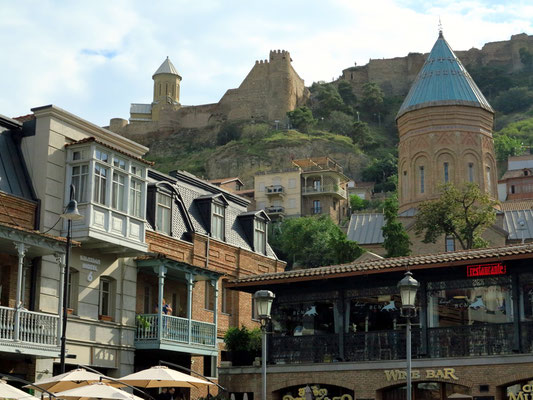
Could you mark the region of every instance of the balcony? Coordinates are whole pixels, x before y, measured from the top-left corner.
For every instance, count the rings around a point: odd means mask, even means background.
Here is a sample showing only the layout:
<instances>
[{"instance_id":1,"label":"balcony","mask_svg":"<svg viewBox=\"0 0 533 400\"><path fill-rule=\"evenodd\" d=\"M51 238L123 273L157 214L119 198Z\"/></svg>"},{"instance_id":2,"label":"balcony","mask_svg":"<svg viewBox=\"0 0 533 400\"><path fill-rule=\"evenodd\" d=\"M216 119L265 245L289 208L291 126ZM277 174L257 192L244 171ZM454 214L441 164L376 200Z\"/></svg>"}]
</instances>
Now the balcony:
<instances>
[{"instance_id":1,"label":"balcony","mask_svg":"<svg viewBox=\"0 0 533 400\"><path fill-rule=\"evenodd\" d=\"M17 322L15 308L0 307L0 345L5 351L17 353L28 354L40 356L57 357L59 353L58 331L59 315L48 314L20 309L18 321Z\"/></svg>"},{"instance_id":2,"label":"balcony","mask_svg":"<svg viewBox=\"0 0 533 400\"><path fill-rule=\"evenodd\" d=\"M160 349L186 352L194 354L213 355L217 355L216 342L216 333L215 324L191 320L184 318L166 315L162 315L162 328L160 332L159 327L159 314L140 314L136 321L135 346L138 349Z\"/></svg>"},{"instance_id":3,"label":"balcony","mask_svg":"<svg viewBox=\"0 0 533 400\"><path fill-rule=\"evenodd\" d=\"M285 210L283 206L270 206L265 208L265 212L270 216L284 216L285 214Z\"/></svg>"},{"instance_id":4,"label":"balcony","mask_svg":"<svg viewBox=\"0 0 533 400\"><path fill-rule=\"evenodd\" d=\"M279 364L328 362L335 361L347 361L351 362L401 360L406 358L405 330L394 330L350 333L344 334L342 350L339 341L339 334L306 335L302 336L281 336L275 335L270 338L269 351L270 362ZM426 352L422 343L423 331L419 329L412 329L412 355L413 359L422 358L435 358L487 356L514 354L516 345L513 341L513 323L504 324L489 324L427 329L428 343ZM522 339L524 353L531 352L533 345L533 323L521 323Z\"/></svg>"},{"instance_id":5,"label":"balcony","mask_svg":"<svg viewBox=\"0 0 533 400\"><path fill-rule=\"evenodd\" d=\"M283 186L281 185L271 185L265 187L265 192L267 196L284 196L285 194L285 190Z\"/></svg>"},{"instance_id":6,"label":"balcony","mask_svg":"<svg viewBox=\"0 0 533 400\"><path fill-rule=\"evenodd\" d=\"M306 186L302 187L302 196L323 195L331 195L340 198L347 199L346 190L338 185L319 185L315 186Z\"/></svg>"}]
</instances>

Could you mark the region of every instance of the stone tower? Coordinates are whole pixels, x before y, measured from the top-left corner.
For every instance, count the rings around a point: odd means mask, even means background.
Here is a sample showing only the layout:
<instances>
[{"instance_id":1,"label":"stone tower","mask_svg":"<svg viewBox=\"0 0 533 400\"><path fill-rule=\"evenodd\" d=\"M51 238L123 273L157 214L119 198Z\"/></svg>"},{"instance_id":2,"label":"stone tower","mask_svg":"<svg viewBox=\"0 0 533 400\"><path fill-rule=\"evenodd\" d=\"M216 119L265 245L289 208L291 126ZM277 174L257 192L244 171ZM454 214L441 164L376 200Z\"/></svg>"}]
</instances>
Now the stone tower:
<instances>
[{"instance_id":1,"label":"stone tower","mask_svg":"<svg viewBox=\"0 0 533 400\"><path fill-rule=\"evenodd\" d=\"M415 208L420 202L437 197L439 185L448 182L458 186L466 182L475 182L493 198L497 200L497 177L492 134L494 111L471 77L445 40L441 31L437 40L402 105L396 118L399 134L399 154L398 169L399 209L400 213Z\"/></svg>"},{"instance_id":2,"label":"stone tower","mask_svg":"<svg viewBox=\"0 0 533 400\"><path fill-rule=\"evenodd\" d=\"M168 57L165 60L153 75L152 78L154 81L154 87L152 109L152 120L159 120L159 111L165 104L178 105L179 107L180 86L181 78L176 69Z\"/></svg>"}]
</instances>

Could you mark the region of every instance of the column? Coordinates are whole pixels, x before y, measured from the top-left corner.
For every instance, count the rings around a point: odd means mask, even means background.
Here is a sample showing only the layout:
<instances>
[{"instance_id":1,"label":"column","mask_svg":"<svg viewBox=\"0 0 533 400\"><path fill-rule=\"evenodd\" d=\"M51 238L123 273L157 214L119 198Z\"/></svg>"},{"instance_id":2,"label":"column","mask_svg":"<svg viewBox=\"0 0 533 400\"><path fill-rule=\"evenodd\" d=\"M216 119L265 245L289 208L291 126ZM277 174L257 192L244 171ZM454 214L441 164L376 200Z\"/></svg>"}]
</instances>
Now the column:
<instances>
[{"instance_id":1,"label":"column","mask_svg":"<svg viewBox=\"0 0 533 400\"><path fill-rule=\"evenodd\" d=\"M164 328L163 323L163 302L164 286L165 276L167 269L163 264L160 264L158 268L159 287L158 300L158 340L161 341L162 336L162 332Z\"/></svg>"},{"instance_id":2,"label":"column","mask_svg":"<svg viewBox=\"0 0 533 400\"><path fill-rule=\"evenodd\" d=\"M24 261L24 257L28 248L24 243L16 242L14 244L18 254L18 262L17 281L16 294L15 313L14 340L16 341L20 340L20 316L22 305L21 296L22 298L23 265Z\"/></svg>"},{"instance_id":3,"label":"column","mask_svg":"<svg viewBox=\"0 0 533 400\"><path fill-rule=\"evenodd\" d=\"M188 341L189 345L191 343L192 329L192 293L194 285L194 275L191 273L186 273L187 285L187 307L188 329Z\"/></svg>"},{"instance_id":4,"label":"column","mask_svg":"<svg viewBox=\"0 0 533 400\"><path fill-rule=\"evenodd\" d=\"M60 279L58 289L58 315L59 317L57 327L57 344L59 347L61 343L63 315L62 309L63 301L63 288L65 276L65 261L64 263L65 254L55 253L54 255L59 268L60 274Z\"/></svg>"},{"instance_id":5,"label":"column","mask_svg":"<svg viewBox=\"0 0 533 400\"><path fill-rule=\"evenodd\" d=\"M214 329L215 343L215 347L216 345L217 330L218 312L218 299L219 295L218 286L218 278L214 279L211 279L211 285L213 285L214 289L214 309L213 322L215 327Z\"/></svg>"}]
</instances>

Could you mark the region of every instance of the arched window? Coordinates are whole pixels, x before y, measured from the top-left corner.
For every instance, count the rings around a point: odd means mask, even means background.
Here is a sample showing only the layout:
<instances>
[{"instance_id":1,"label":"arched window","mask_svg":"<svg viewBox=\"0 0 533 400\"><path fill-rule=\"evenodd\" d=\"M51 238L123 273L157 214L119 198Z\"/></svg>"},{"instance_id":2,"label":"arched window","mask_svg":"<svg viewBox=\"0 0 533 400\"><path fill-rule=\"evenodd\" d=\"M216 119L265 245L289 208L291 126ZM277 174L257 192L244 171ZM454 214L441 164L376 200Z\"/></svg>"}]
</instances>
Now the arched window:
<instances>
[{"instance_id":1,"label":"arched window","mask_svg":"<svg viewBox=\"0 0 533 400\"><path fill-rule=\"evenodd\" d=\"M449 164L448 162L444 162L443 169L444 167L444 183L448 183L449 179Z\"/></svg>"},{"instance_id":2,"label":"arched window","mask_svg":"<svg viewBox=\"0 0 533 400\"><path fill-rule=\"evenodd\" d=\"M425 193L425 171L424 166L420 166L419 169L419 184L420 182L419 190L421 194Z\"/></svg>"}]
</instances>

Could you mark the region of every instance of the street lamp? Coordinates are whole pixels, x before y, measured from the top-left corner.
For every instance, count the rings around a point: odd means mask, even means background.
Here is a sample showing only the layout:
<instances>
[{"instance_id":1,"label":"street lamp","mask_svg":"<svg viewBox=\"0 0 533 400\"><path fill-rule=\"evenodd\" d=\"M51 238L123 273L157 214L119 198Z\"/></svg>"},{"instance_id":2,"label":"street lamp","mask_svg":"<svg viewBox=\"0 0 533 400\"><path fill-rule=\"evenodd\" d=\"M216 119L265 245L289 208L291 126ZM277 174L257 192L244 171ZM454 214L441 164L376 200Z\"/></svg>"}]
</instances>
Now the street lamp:
<instances>
[{"instance_id":1,"label":"street lamp","mask_svg":"<svg viewBox=\"0 0 533 400\"><path fill-rule=\"evenodd\" d=\"M407 371L406 375L407 383L407 393L406 400L412 400L411 389L412 391L411 378L411 329L410 318L416 316L415 300L417 291L420 285L419 282L414 279L411 272L407 271L403 279L398 284L402 304L401 309L401 315L406 318L406 349Z\"/></svg>"},{"instance_id":2,"label":"street lamp","mask_svg":"<svg viewBox=\"0 0 533 400\"><path fill-rule=\"evenodd\" d=\"M266 369L267 347L267 324L271 317L271 308L275 296L273 292L266 290L259 290L254 294L255 306L257 311L257 315L261 322L262 338L262 400L266 400L266 396L267 392L266 387Z\"/></svg>"},{"instance_id":3,"label":"street lamp","mask_svg":"<svg viewBox=\"0 0 533 400\"><path fill-rule=\"evenodd\" d=\"M62 218L67 220L67 238L64 273L63 292L62 317L61 353L60 354L60 365L61 373L65 373L66 342L66 337L68 298L67 294L68 292L69 270L69 263L71 247L71 229L72 221L77 221L85 218L78 212L77 203L74 197L75 189L73 185L70 185L70 200L64 212L60 216Z\"/></svg>"}]
</instances>

